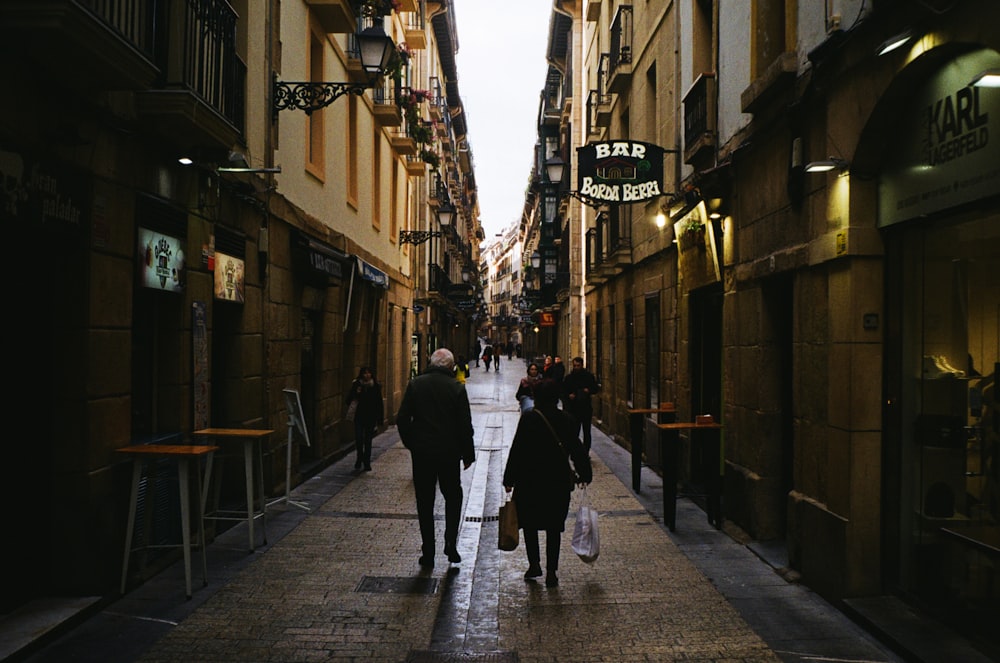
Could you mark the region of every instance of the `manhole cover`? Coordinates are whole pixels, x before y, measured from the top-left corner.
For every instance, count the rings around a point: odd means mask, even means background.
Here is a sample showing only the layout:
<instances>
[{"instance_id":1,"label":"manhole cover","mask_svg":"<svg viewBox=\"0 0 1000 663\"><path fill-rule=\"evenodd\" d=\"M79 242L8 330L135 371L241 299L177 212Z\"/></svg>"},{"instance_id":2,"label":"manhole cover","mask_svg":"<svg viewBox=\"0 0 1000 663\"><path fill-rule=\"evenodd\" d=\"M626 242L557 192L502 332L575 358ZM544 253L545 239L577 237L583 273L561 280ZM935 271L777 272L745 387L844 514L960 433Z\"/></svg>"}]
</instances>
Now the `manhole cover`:
<instances>
[{"instance_id":1,"label":"manhole cover","mask_svg":"<svg viewBox=\"0 0 1000 663\"><path fill-rule=\"evenodd\" d=\"M518 663L518 658L516 652L489 652L477 653L455 652L411 651L404 663Z\"/></svg>"},{"instance_id":2,"label":"manhole cover","mask_svg":"<svg viewBox=\"0 0 1000 663\"><path fill-rule=\"evenodd\" d=\"M438 579L430 577L384 577L364 576L357 588L356 592L381 593L412 594L433 594L437 591Z\"/></svg>"}]
</instances>

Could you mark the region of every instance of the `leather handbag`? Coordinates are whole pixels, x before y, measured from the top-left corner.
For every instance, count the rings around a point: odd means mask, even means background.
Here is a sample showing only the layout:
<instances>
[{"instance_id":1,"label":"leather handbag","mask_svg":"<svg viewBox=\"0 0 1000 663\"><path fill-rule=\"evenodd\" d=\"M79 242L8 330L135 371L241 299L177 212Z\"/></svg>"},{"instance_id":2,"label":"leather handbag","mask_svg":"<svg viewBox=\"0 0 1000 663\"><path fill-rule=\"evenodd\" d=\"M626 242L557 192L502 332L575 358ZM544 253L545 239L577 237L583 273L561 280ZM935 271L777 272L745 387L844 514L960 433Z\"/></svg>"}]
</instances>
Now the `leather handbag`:
<instances>
[{"instance_id":1,"label":"leather handbag","mask_svg":"<svg viewBox=\"0 0 1000 663\"><path fill-rule=\"evenodd\" d=\"M499 531L498 546L501 551L513 551L518 547L519 539L519 528L517 516L516 506L512 499L508 499L499 507Z\"/></svg>"}]
</instances>

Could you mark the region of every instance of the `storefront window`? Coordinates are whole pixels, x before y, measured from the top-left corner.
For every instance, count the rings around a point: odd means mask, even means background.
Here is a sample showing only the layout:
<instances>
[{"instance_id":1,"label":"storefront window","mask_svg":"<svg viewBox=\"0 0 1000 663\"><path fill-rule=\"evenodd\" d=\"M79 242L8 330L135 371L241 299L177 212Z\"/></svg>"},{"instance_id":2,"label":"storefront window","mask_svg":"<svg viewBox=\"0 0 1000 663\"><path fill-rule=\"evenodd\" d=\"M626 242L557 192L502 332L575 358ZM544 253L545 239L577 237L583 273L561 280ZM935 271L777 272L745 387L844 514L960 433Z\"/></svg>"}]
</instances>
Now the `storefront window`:
<instances>
[{"instance_id":1,"label":"storefront window","mask_svg":"<svg viewBox=\"0 0 1000 663\"><path fill-rule=\"evenodd\" d=\"M901 415L901 578L903 588L946 616L982 633L979 627L1000 622L1000 426L996 380L1000 351L1000 214L949 224L940 223L904 229L898 267L903 275L900 283Z\"/></svg>"}]
</instances>

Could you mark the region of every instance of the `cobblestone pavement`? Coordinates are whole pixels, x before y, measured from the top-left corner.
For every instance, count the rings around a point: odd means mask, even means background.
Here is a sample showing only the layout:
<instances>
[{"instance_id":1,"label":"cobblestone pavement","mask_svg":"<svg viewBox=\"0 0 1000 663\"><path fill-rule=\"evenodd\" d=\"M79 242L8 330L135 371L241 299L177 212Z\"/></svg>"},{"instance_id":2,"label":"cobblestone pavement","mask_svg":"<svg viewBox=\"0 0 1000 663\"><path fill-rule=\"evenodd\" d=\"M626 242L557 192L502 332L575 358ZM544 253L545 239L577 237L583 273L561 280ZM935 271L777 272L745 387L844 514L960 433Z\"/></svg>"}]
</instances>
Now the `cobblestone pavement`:
<instances>
[{"instance_id":1,"label":"cobblestone pavement","mask_svg":"<svg viewBox=\"0 0 1000 663\"><path fill-rule=\"evenodd\" d=\"M497 511L502 495L501 474L520 413L513 397L524 363L504 362L500 372L474 369L467 383L476 434L477 462L463 474L464 516L458 546L463 562L451 566L440 549L433 571L417 566L420 549L409 457L393 427L377 437L373 472L355 473L352 453L295 489L291 498L309 505L309 513L285 504L268 510L268 543L247 556L244 524L233 527L209 546L209 585L184 602L182 574L177 565L137 588L28 661L142 661L146 663L279 662L358 662L515 661L523 663L626 661L898 661L848 621L832 621L824 611L827 631L782 638L773 627L769 637L780 649L770 647L741 614L738 598L756 599L721 547L706 547L706 535L746 553L746 548L704 524L685 541L685 522L702 522L705 514L685 500L679 506L678 534L674 537L638 498L622 475L623 450L595 428L590 501L600 510L601 552L598 561L586 565L571 551L572 510L563 539L558 588L522 579L527 566L523 548L508 553L497 550ZM766 588L788 585L758 559L755 566ZM826 655L830 642L841 638L856 656L836 659ZM691 551L719 571L714 583L692 560ZM443 503L439 495L436 506L439 546L443 548ZM736 588L735 601L719 590L726 582ZM642 471L655 495L656 477L648 469Z\"/></svg>"}]
</instances>

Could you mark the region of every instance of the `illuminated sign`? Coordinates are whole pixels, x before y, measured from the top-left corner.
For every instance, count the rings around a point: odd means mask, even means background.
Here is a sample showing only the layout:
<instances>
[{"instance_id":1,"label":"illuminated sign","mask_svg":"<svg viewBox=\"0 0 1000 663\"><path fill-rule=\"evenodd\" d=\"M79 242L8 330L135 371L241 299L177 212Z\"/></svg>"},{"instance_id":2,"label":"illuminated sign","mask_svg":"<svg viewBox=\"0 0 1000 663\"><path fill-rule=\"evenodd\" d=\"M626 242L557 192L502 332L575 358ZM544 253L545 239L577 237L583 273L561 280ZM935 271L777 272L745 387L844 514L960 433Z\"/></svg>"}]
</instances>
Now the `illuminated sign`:
<instances>
[{"instance_id":1,"label":"illuminated sign","mask_svg":"<svg viewBox=\"0 0 1000 663\"><path fill-rule=\"evenodd\" d=\"M606 142L590 143L577 149L578 155L578 192L581 196L596 201L619 203L635 203L662 196L663 164L664 149L652 144L636 141L619 140Z\"/></svg>"},{"instance_id":2,"label":"illuminated sign","mask_svg":"<svg viewBox=\"0 0 1000 663\"><path fill-rule=\"evenodd\" d=\"M216 251L215 258L214 285L214 294L216 299L241 303L244 303L244 260Z\"/></svg>"}]
</instances>

